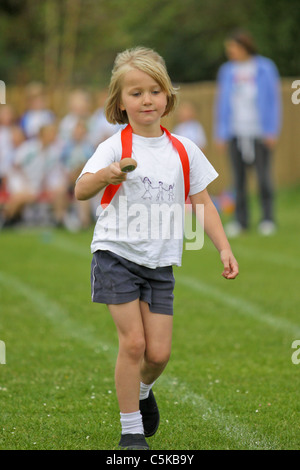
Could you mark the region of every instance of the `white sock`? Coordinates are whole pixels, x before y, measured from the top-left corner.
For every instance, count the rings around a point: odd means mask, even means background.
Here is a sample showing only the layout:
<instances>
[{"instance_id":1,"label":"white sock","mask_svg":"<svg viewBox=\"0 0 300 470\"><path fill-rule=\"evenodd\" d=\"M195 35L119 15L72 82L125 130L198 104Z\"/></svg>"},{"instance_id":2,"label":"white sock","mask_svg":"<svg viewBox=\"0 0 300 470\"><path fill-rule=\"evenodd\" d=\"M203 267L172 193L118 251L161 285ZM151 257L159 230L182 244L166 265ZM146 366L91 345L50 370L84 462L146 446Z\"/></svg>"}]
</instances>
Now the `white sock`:
<instances>
[{"instance_id":1,"label":"white sock","mask_svg":"<svg viewBox=\"0 0 300 470\"><path fill-rule=\"evenodd\" d=\"M140 383L140 395L139 399L142 400L148 398L149 394L150 391L155 382L155 380L153 383L148 385L141 382Z\"/></svg>"},{"instance_id":2,"label":"white sock","mask_svg":"<svg viewBox=\"0 0 300 470\"><path fill-rule=\"evenodd\" d=\"M127 413L120 413L121 418L120 418L122 429L122 434L144 434L143 422L142 421L142 416L139 410L137 412Z\"/></svg>"}]
</instances>

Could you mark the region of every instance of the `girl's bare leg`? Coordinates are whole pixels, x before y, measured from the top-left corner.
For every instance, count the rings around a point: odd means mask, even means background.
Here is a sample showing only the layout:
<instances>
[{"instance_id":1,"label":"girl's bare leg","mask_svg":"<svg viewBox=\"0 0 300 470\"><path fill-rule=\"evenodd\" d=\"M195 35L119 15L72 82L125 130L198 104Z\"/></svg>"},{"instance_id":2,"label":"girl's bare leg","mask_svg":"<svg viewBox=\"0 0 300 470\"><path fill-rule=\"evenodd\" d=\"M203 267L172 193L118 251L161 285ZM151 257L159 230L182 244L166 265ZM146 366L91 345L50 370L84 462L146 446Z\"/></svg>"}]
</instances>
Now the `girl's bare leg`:
<instances>
[{"instance_id":1,"label":"girl's bare leg","mask_svg":"<svg viewBox=\"0 0 300 470\"><path fill-rule=\"evenodd\" d=\"M167 364L169 359L171 350L173 317L169 315L151 313L148 304L137 299L132 302L116 305L108 305L109 309L117 328L119 340L119 351L115 371L115 380L116 390L121 413L131 413L139 410L139 402L140 382L147 384L151 384L160 376Z\"/></svg>"},{"instance_id":2,"label":"girl's bare leg","mask_svg":"<svg viewBox=\"0 0 300 470\"><path fill-rule=\"evenodd\" d=\"M119 351L115 371L115 383L117 396L121 413L129 413L136 412L139 408L140 374L141 366L145 352L145 342L144 327L141 313L139 299L132 302L116 305L108 305L109 309L117 328L119 340Z\"/></svg>"},{"instance_id":3,"label":"girl's bare leg","mask_svg":"<svg viewBox=\"0 0 300 470\"><path fill-rule=\"evenodd\" d=\"M140 305L142 316L146 346L145 354L141 364L141 381L145 384L151 384L159 377L165 368L169 360L171 352L173 321L173 316L170 315L160 314L150 312L148 303L140 301Z\"/></svg>"}]
</instances>

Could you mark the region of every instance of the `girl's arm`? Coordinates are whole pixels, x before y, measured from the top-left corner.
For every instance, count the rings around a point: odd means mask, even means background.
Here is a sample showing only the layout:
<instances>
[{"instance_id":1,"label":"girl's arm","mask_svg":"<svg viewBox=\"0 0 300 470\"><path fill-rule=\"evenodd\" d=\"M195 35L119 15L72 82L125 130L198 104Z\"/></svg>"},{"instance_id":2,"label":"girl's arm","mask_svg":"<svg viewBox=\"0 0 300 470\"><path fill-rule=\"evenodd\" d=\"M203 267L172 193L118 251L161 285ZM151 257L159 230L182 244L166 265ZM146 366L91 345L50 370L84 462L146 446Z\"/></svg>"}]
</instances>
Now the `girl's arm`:
<instances>
[{"instance_id":1,"label":"girl's arm","mask_svg":"<svg viewBox=\"0 0 300 470\"><path fill-rule=\"evenodd\" d=\"M86 200L91 198L101 191L103 188L109 184L113 184L116 185L121 183L126 180L127 174L121 171L120 166L118 162L114 162L107 167L102 169L95 173L85 173L77 182L75 188L75 197L79 200Z\"/></svg>"},{"instance_id":2,"label":"girl's arm","mask_svg":"<svg viewBox=\"0 0 300 470\"><path fill-rule=\"evenodd\" d=\"M227 279L235 279L239 272L238 264L233 254L217 210L212 201L206 189L190 197L194 213L196 214L196 208L197 204L204 204L204 228L205 232L209 237L219 252L224 268L222 275Z\"/></svg>"}]
</instances>

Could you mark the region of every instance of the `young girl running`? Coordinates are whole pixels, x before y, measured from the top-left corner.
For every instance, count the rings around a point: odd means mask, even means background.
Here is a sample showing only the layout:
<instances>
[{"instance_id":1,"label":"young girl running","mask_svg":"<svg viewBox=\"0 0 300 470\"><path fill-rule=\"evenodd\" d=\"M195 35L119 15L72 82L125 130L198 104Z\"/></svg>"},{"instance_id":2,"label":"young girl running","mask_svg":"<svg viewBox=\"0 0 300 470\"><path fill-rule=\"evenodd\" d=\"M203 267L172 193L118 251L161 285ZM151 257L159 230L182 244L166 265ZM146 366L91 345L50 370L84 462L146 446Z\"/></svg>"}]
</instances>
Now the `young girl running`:
<instances>
[{"instance_id":1,"label":"young girl running","mask_svg":"<svg viewBox=\"0 0 300 470\"><path fill-rule=\"evenodd\" d=\"M179 211L183 216L185 199L189 195L194 211L199 203L204 206L205 230L219 252L224 267L223 276L227 279L234 279L238 274L238 267L225 234L217 211L206 190L207 185L217 177L217 173L196 145L187 138L172 135L160 125L161 118L173 111L176 101L176 90L172 85L163 60L154 50L140 47L117 54L113 69L106 108L106 119L112 123L127 124L125 129L121 130L101 144L85 166L76 184L75 195L80 200L86 200L100 193L101 208L95 229L91 248L93 255L91 271L92 301L107 304L117 329L119 341L119 349L115 372L115 384L120 411L122 432L119 447L123 449L150 449L145 438L151 436L157 431L159 423L159 413L152 387L167 365L171 351L174 279L172 265L180 266L183 246L183 223L179 224L181 232L171 227ZM138 166L132 173L123 173L120 168L120 158L133 156ZM160 211L160 217L153 217Z\"/></svg>"}]
</instances>

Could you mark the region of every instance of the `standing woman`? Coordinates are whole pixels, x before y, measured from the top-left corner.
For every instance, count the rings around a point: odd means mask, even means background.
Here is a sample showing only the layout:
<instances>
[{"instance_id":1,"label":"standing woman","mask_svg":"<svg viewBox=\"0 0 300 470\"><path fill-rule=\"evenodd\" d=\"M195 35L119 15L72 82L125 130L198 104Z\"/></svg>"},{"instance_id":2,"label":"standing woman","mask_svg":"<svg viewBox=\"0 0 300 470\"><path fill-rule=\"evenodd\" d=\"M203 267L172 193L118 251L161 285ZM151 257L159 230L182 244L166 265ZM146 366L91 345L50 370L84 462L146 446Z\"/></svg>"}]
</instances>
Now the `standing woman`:
<instances>
[{"instance_id":1,"label":"standing woman","mask_svg":"<svg viewBox=\"0 0 300 470\"><path fill-rule=\"evenodd\" d=\"M271 235L275 231L273 186L271 172L272 154L280 129L281 114L280 85L278 70L271 60L258 54L252 38L248 32L236 31L225 40L225 50L229 61L222 65L218 74L218 89L216 105L216 116L215 135L218 148L223 152L227 145L231 159L236 195L236 220L228 225L227 230L228 236L236 236L249 227L249 216L247 202L246 175L246 169L248 165L254 165L256 169L261 202L262 218L258 228L262 235Z\"/></svg>"}]
</instances>

